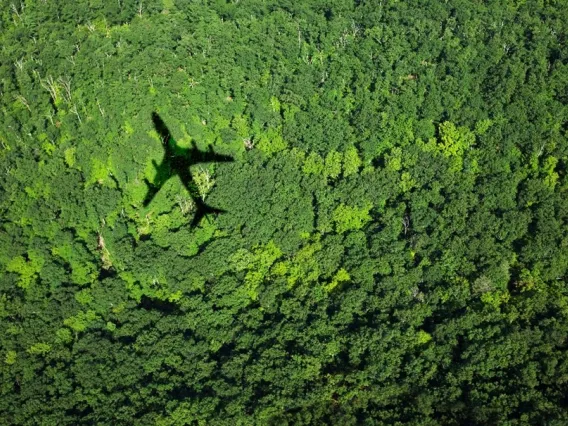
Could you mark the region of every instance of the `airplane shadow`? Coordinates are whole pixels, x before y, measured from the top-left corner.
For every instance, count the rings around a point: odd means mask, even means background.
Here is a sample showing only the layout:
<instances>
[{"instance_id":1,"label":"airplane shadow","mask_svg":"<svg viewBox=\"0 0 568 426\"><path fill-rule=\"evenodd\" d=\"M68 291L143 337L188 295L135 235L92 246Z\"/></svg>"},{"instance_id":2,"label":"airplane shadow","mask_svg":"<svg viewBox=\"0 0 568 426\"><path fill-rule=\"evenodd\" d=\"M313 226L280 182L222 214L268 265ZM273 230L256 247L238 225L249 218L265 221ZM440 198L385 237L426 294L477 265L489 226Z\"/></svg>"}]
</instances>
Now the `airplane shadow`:
<instances>
[{"instance_id":1,"label":"airplane shadow","mask_svg":"<svg viewBox=\"0 0 568 426\"><path fill-rule=\"evenodd\" d=\"M144 207L148 206L162 187L171 177L178 176L191 197L195 205L195 215L189 227L194 228L206 215L225 213L226 211L211 206L205 203L201 197L194 182L190 171L190 167L198 163L219 162L231 162L235 160L229 155L216 154L211 145L207 151L199 150L193 140L191 148L186 148L178 146L171 134L165 123L157 113L153 111L152 116L152 121L161 141L165 152L163 160L160 164L153 160L152 161L157 173L153 183L144 178L144 180L148 188L146 196L143 202Z\"/></svg>"}]
</instances>

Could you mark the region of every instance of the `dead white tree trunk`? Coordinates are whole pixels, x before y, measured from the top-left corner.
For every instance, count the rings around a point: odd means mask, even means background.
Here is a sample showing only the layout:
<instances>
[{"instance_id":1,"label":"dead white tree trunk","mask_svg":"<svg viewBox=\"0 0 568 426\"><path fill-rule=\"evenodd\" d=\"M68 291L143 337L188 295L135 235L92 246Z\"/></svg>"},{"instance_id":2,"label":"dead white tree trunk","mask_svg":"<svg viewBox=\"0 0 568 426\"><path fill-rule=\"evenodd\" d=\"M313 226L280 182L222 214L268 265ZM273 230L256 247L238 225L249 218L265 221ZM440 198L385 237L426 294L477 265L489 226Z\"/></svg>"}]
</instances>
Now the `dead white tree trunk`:
<instances>
[{"instance_id":1,"label":"dead white tree trunk","mask_svg":"<svg viewBox=\"0 0 568 426\"><path fill-rule=\"evenodd\" d=\"M76 105L74 104L70 110L73 114L75 114L78 119L79 123L82 124L82 121L77 109Z\"/></svg>"},{"instance_id":2,"label":"dead white tree trunk","mask_svg":"<svg viewBox=\"0 0 568 426\"><path fill-rule=\"evenodd\" d=\"M97 101L97 105L102 117L106 116L105 115L105 112L103 108L101 106L98 100Z\"/></svg>"},{"instance_id":3,"label":"dead white tree trunk","mask_svg":"<svg viewBox=\"0 0 568 426\"><path fill-rule=\"evenodd\" d=\"M16 99L27 108L30 113L31 111L31 109L28 102L24 96L22 95L18 95L17 94Z\"/></svg>"},{"instance_id":4,"label":"dead white tree trunk","mask_svg":"<svg viewBox=\"0 0 568 426\"><path fill-rule=\"evenodd\" d=\"M58 98L58 94L57 85L56 81L51 76L47 76L41 83L42 87L47 90L50 94L54 102L56 102Z\"/></svg>"},{"instance_id":5,"label":"dead white tree trunk","mask_svg":"<svg viewBox=\"0 0 568 426\"><path fill-rule=\"evenodd\" d=\"M71 81L69 77L60 77L58 80L59 84L60 83L64 90L64 97L66 102L70 104L72 96L71 95Z\"/></svg>"}]
</instances>

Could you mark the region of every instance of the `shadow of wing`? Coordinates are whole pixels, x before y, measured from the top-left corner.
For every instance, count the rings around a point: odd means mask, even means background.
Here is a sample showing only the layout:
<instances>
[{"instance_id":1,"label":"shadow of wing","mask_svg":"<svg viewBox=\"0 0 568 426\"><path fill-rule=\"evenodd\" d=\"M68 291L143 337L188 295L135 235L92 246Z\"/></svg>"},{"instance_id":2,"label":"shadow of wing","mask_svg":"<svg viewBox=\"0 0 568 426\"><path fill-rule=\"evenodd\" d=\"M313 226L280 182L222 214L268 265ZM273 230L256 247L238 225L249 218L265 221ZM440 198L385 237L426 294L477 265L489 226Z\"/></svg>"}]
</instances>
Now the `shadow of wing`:
<instances>
[{"instance_id":1,"label":"shadow of wing","mask_svg":"<svg viewBox=\"0 0 568 426\"><path fill-rule=\"evenodd\" d=\"M146 207L149 205L159 190L160 188L152 184L146 179L144 179L144 181L147 187L147 192L143 202L143 206Z\"/></svg>"},{"instance_id":2,"label":"shadow of wing","mask_svg":"<svg viewBox=\"0 0 568 426\"><path fill-rule=\"evenodd\" d=\"M205 162L203 163L212 162L233 162L234 158L228 155L218 154L213 151L213 148L210 144L207 151L201 151L195 148L197 155L195 155L196 160L198 160L194 162Z\"/></svg>"},{"instance_id":3,"label":"shadow of wing","mask_svg":"<svg viewBox=\"0 0 568 426\"><path fill-rule=\"evenodd\" d=\"M226 155L219 154L213 153L207 153L206 156L207 162L234 162L234 158L230 156Z\"/></svg>"},{"instance_id":4,"label":"shadow of wing","mask_svg":"<svg viewBox=\"0 0 568 426\"><path fill-rule=\"evenodd\" d=\"M144 207L150 204L156 194L161 188L163 184L170 176L171 172L169 164L164 160L160 165L154 160L151 161L156 171L156 175L155 179L156 183L151 183L148 179L144 178L144 181L147 187L147 193L145 198L143 202Z\"/></svg>"},{"instance_id":5,"label":"shadow of wing","mask_svg":"<svg viewBox=\"0 0 568 426\"><path fill-rule=\"evenodd\" d=\"M161 140L167 147L167 142L168 142L171 136L171 135L165 123L161 118L156 112L152 112L152 120L154 124L154 126L159 135Z\"/></svg>"}]
</instances>

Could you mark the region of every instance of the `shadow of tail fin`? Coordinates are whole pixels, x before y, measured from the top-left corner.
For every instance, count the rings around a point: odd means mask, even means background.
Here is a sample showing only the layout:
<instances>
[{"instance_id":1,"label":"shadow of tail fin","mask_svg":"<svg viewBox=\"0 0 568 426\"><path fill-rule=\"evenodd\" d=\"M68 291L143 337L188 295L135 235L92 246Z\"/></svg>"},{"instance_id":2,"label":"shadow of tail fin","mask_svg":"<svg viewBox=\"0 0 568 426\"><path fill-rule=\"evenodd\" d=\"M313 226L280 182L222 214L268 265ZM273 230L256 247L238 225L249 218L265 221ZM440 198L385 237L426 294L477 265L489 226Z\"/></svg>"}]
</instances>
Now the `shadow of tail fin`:
<instances>
[{"instance_id":1,"label":"shadow of tail fin","mask_svg":"<svg viewBox=\"0 0 568 426\"><path fill-rule=\"evenodd\" d=\"M207 215L214 214L218 214L225 213L225 210L215 208L209 205L205 204L201 198L195 200L196 203L196 212L190 226L193 228L196 227L203 217Z\"/></svg>"}]
</instances>

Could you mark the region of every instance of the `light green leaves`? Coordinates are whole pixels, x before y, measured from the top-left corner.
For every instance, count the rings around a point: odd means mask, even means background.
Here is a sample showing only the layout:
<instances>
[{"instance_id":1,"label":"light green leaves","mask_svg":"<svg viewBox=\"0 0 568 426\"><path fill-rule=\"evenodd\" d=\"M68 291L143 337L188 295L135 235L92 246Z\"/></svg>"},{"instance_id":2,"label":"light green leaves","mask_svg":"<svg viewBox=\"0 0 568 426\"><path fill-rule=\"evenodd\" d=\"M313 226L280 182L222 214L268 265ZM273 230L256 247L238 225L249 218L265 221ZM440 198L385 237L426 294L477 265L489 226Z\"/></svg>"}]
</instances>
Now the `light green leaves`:
<instances>
[{"instance_id":1,"label":"light green leaves","mask_svg":"<svg viewBox=\"0 0 568 426\"><path fill-rule=\"evenodd\" d=\"M306 157L303 168L303 172L308 175L312 174L315 175L319 175L323 174L324 168L324 161L322 157L315 152L310 152L310 154Z\"/></svg>"},{"instance_id":2,"label":"light green leaves","mask_svg":"<svg viewBox=\"0 0 568 426\"><path fill-rule=\"evenodd\" d=\"M17 360L17 353L15 352L16 351L11 350L7 351L5 356L4 363L8 365L14 365Z\"/></svg>"},{"instance_id":3,"label":"light green leaves","mask_svg":"<svg viewBox=\"0 0 568 426\"><path fill-rule=\"evenodd\" d=\"M331 291L341 284L347 282L351 280L351 278L348 272L343 268L342 268L337 271L337 272L330 283L328 283L325 287L326 291L330 292Z\"/></svg>"},{"instance_id":4,"label":"light green leaves","mask_svg":"<svg viewBox=\"0 0 568 426\"><path fill-rule=\"evenodd\" d=\"M91 324L99 318L95 311L91 310L86 311L81 311L77 314L64 320L64 324L69 327L76 332L82 332L86 330Z\"/></svg>"},{"instance_id":5,"label":"light green leaves","mask_svg":"<svg viewBox=\"0 0 568 426\"><path fill-rule=\"evenodd\" d=\"M310 152L305 159L303 167L303 172L308 175L315 175L322 176L331 181L338 179L340 176L347 177L357 173L362 164L362 161L356 148L351 146L343 153L333 150L328 153L324 159L319 154L314 151Z\"/></svg>"},{"instance_id":6,"label":"light green leaves","mask_svg":"<svg viewBox=\"0 0 568 426\"><path fill-rule=\"evenodd\" d=\"M66 344L70 343L73 341L73 337L70 329L68 328L61 328L56 331L56 341L57 343Z\"/></svg>"},{"instance_id":7,"label":"light green leaves","mask_svg":"<svg viewBox=\"0 0 568 426\"><path fill-rule=\"evenodd\" d=\"M281 134L281 128L269 128L266 132L262 132L257 136L258 140L256 144L257 147L266 154L270 156L287 148L287 144L284 140Z\"/></svg>"},{"instance_id":8,"label":"light green leaves","mask_svg":"<svg viewBox=\"0 0 568 426\"><path fill-rule=\"evenodd\" d=\"M352 146L347 149L344 154L343 163L343 176L346 177L356 174L359 170L362 164L362 161L356 148Z\"/></svg>"},{"instance_id":9,"label":"light green leaves","mask_svg":"<svg viewBox=\"0 0 568 426\"><path fill-rule=\"evenodd\" d=\"M258 296L258 289L269 273L270 269L277 259L281 257L283 253L275 244L272 240L264 246L259 246L251 251L245 249L241 249L231 256L230 262L235 270L240 271L247 271L245 278L245 286L249 295L252 300L256 300Z\"/></svg>"},{"instance_id":10,"label":"light green leaves","mask_svg":"<svg viewBox=\"0 0 568 426\"><path fill-rule=\"evenodd\" d=\"M432 336L430 334L423 330L419 330L418 332L417 339L417 343L420 345L427 343L432 340Z\"/></svg>"},{"instance_id":11,"label":"light green leaves","mask_svg":"<svg viewBox=\"0 0 568 426\"><path fill-rule=\"evenodd\" d=\"M20 275L17 285L24 289L28 288L41 270L44 263L44 260L38 251L32 249L27 252L27 259L22 256L17 256L12 258L6 267L6 271L16 273Z\"/></svg>"},{"instance_id":12,"label":"light green leaves","mask_svg":"<svg viewBox=\"0 0 568 426\"><path fill-rule=\"evenodd\" d=\"M330 151L326 157L325 161L324 174L325 177L332 180L336 179L340 176L342 168L342 154L336 151Z\"/></svg>"},{"instance_id":13,"label":"light green leaves","mask_svg":"<svg viewBox=\"0 0 568 426\"><path fill-rule=\"evenodd\" d=\"M358 230L371 220L371 216L369 214L372 205L368 204L364 207L360 208L341 204L333 211L333 221L335 222L336 232L339 233L343 233L350 230Z\"/></svg>"},{"instance_id":14,"label":"light green leaves","mask_svg":"<svg viewBox=\"0 0 568 426\"><path fill-rule=\"evenodd\" d=\"M31 355L38 355L42 356L46 354L51 351L51 345L50 345L46 343L37 343L33 345L26 351Z\"/></svg>"},{"instance_id":15,"label":"light green leaves","mask_svg":"<svg viewBox=\"0 0 568 426\"><path fill-rule=\"evenodd\" d=\"M89 186L94 184L103 185L111 187L115 187L116 183L110 177L112 174L112 166L109 157L105 162L100 159L95 157L91 161L90 168L87 181L84 186Z\"/></svg>"},{"instance_id":16,"label":"light green leaves","mask_svg":"<svg viewBox=\"0 0 568 426\"><path fill-rule=\"evenodd\" d=\"M452 122L443 122L439 127L440 138L438 147L444 156L453 160L451 168L452 171L456 172L461 170L463 166L463 157L466 150L472 147L475 143L475 134L464 126L456 127Z\"/></svg>"}]
</instances>

